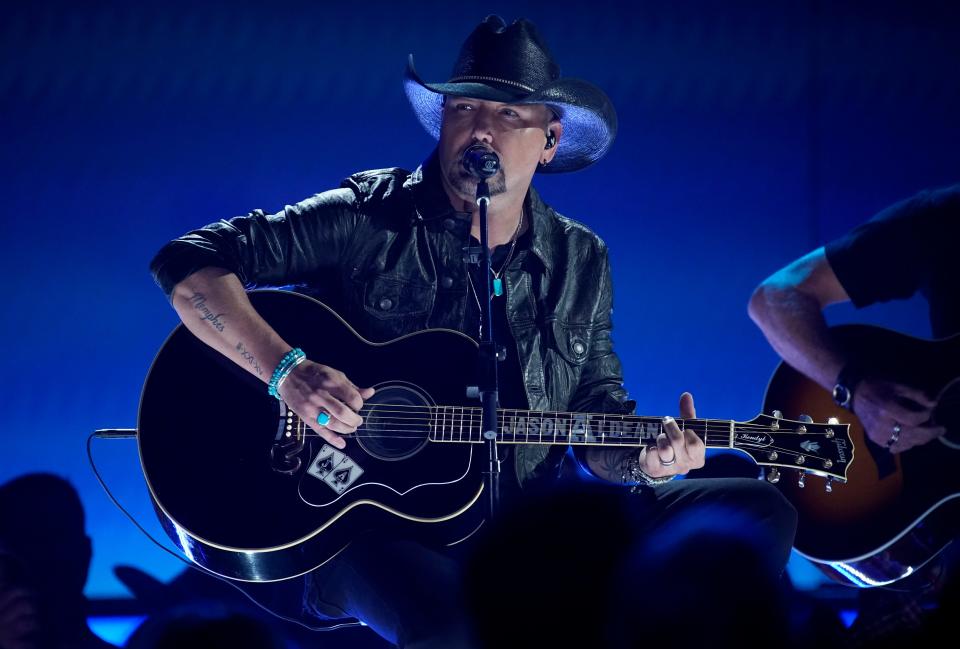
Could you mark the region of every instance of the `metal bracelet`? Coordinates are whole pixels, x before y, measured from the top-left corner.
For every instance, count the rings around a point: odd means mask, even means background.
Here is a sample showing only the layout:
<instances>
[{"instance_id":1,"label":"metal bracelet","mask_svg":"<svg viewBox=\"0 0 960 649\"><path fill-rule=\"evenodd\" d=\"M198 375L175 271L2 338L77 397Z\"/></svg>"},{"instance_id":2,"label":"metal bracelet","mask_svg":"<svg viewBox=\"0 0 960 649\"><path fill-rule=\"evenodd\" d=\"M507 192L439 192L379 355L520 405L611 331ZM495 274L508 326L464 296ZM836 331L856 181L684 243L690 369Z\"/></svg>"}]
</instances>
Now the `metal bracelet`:
<instances>
[{"instance_id":1,"label":"metal bracelet","mask_svg":"<svg viewBox=\"0 0 960 649\"><path fill-rule=\"evenodd\" d=\"M631 493L636 493L641 487L646 486L655 487L669 482L675 478L675 475L659 477L653 477L644 472L640 466L639 457L639 453L629 457L625 463L621 479L624 484L632 485L630 489Z\"/></svg>"}]
</instances>

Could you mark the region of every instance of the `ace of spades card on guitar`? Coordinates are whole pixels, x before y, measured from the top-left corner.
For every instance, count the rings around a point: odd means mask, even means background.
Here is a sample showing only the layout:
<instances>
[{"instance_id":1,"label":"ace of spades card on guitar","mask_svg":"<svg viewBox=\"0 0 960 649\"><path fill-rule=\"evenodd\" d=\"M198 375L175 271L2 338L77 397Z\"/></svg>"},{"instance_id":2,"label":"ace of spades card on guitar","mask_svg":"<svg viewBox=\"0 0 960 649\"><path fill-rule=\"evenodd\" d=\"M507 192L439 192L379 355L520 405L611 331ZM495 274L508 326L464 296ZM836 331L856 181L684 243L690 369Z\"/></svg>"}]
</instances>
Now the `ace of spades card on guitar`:
<instances>
[{"instance_id":1,"label":"ace of spades card on guitar","mask_svg":"<svg viewBox=\"0 0 960 649\"><path fill-rule=\"evenodd\" d=\"M791 459L811 454L792 445L800 439L760 418L749 422L697 419L691 394L681 395L680 418L646 418L643 426L590 425L591 418L634 418L611 337L612 288L607 247L591 230L548 207L531 184L536 174L572 172L597 162L611 148L618 126L613 106L599 87L563 76L532 22L489 16L466 39L447 83L422 82L410 58L403 87L417 117L439 145L413 173L396 167L356 173L334 188L269 215L260 210L201 228L168 243L150 266L183 322L150 370L138 425L144 474L168 532L189 557L222 575L253 581L307 576L303 605L321 617L357 617L390 641L413 637L433 639L440 646L465 646L467 611L462 610L460 560L452 555L479 541L482 515L476 416L462 389L474 381L462 373L475 349L477 292L488 280L464 259L464 249L476 244L475 184L462 165L466 149L478 145L500 156L501 168L490 181L489 232L495 275L492 318L507 357L500 366L502 410L501 435L510 445L509 491L521 503L524 489L548 487L566 473L570 445L583 449L578 457L602 480L657 496L628 499L632 517L659 522L695 507L734 506L748 519L763 568L776 577L787 561L795 528L795 511L776 489L760 480L669 480L703 464L706 445L724 445L768 461L763 445L778 445ZM298 315L247 289L292 285L323 289L325 303ZM218 407L218 439L208 439L170 405L179 398L199 408L205 392ZM846 468L830 459L837 446L825 445L820 469L843 480ZM179 443L191 444L193 452L177 459L176 477L164 477ZM224 475L205 457L225 453L232 458ZM202 384L191 379L190 363L204 368ZM269 507L257 508L244 494L268 499Z\"/></svg>"}]
</instances>

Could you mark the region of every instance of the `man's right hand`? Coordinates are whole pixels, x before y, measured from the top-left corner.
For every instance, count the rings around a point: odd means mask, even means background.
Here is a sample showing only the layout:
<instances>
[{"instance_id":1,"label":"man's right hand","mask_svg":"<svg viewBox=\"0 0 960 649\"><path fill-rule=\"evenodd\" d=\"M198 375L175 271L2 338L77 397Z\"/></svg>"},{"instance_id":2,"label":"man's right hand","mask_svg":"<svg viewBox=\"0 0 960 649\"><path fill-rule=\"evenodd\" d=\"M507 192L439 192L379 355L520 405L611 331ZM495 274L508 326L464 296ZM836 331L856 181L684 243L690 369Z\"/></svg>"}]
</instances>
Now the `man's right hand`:
<instances>
[{"instance_id":1,"label":"man's right hand","mask_svg":"<svg viewBox=\"0 0 960 649\"><path fill-rule=\"evenodd\" d=\"M895 454L926 443L944 434L947 429L928 423L937 402L931 399L922 391L902 384L875 378L867 377L858 382L854 390L852 409L860 420L869 438ZM894 434L895 426L899 426L899 433Z\"/></svg>"},{"instance_id":2,"label":"man's right hand","mask_svg":"<svg viewBox=\"0 0 960 649\"><path fill-rule=\"evenodd\" d=\"M342 450L347 443L340 435L354 433L363 421L359 414L365 399L371 398L376 391L372 388L359 388L349 380L343 372L321 364L306 360L295 367L281 385L279 393L284 402L309 426L332 445ZM327 425L320 425L317 419L320 412L325 412L331 417Z\"/></svg>"}]
</instances>

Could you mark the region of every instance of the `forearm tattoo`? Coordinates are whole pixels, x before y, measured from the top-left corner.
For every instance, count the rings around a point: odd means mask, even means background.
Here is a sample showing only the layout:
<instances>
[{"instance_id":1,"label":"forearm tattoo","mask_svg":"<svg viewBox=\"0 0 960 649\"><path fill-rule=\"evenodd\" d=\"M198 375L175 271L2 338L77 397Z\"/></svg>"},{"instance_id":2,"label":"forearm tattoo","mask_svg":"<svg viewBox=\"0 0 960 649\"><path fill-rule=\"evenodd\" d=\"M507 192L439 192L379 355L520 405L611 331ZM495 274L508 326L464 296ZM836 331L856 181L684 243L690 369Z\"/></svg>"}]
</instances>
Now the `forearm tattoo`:
<instances>
[{"instance_id":1,"label":"forearm tattoo","mask_svg":"<svg viewBox=\"0 0 960 649\"><path fill-rule=\"evenodd\" d=\"M250 364L259 376L263 375L262 369L258 362L250 351L246 349L242 342L237 342L236 349L240 354L240 356Z\"/></svg>"},{"instance_id":2,"label":"forearm tattoo","mask_svg":"<svg viewBox=\"0 0 960 649\"><path fill-rule=\"evenodd\" d=\"M210 310L206 303L206 299L205 295L199 292L195 292L189 299L194 309L200 312L200 319L204 321L209 321L211 325L220 332L223 333L224 329L223 313L215 314Z\"/></svg>"}]
</instances>

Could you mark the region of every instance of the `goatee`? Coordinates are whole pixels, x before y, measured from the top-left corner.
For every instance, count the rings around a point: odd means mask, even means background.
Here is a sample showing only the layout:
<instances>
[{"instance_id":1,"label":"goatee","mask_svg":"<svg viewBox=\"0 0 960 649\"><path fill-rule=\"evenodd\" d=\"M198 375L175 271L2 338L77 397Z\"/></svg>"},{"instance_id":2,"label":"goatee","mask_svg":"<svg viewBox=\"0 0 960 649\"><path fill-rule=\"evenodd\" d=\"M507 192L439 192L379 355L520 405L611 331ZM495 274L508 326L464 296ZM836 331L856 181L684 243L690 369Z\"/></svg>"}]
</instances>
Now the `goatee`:
<instances>
[{"instance_id":1,"label":"goatee","mask_svg":"<svg viewBox=\"0 0 960 649\"><path fill-rule=\"evenodd\" d=\"M474 197L476 192L477 179L465 171L459 161L452 168L448 170L447 179L453 189L460 195ZM502 168L497 174L487 180L490 196L494 196L500 194L505 193L506 189L505 178Z\"/></svg>"}]
</instances>

